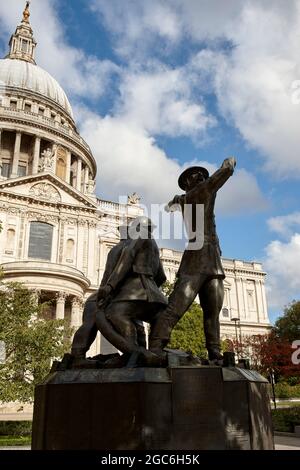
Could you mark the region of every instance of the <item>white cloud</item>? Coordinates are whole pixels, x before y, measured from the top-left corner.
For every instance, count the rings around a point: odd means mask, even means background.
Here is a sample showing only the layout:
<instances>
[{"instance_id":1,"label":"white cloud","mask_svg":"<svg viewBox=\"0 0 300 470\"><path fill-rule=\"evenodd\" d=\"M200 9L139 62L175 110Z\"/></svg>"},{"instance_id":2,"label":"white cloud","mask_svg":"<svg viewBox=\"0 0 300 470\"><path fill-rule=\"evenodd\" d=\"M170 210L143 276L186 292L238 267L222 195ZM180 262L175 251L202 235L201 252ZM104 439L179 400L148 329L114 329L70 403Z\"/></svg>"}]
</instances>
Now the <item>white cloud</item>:
<instances>
[{"instance_id":1,"label":"white cloud","mask_svg":"<svg viewBox=\"0 0 300 470\"><path fill-rule=\"evenodd\" d=\"M99 14L100 21L105 23L110 32L115 36L115 48L120 55L133 57L138 55L139 56L151 48L157 36L169 42L178 41L181 31L181 20L177 10L173 7L172 2L157 0L146 1L132 0L124 2L119 0L92 0L90 6L91 9Z\"/></svg>"},{"instance_id":2,"label":"white cloud","mask_svg":"<svg viewBox=\"0 0 300 470\"><path fill-rule=\"evenodd\" d=\"M232 176L218 192L218 196L216 202L216 213L224 215L236 215L247 210L248 213L252 213L259 212L267 208L268 203L261 191L254 175L243 168L239 169L239 163L237 160L237 166ZM218 166L206 161L199 161L195 160L183 166L191 166L196 165L203 166L208 169L211 176L218 168ZM221 165L221 160L218 165Z\"/></svg>"},{"instance_id":3,"label":"white cloud","mask_svg":"<svg viewBox=\"0 0 300 470\"><path fill-rule=\"evenodd\" d=\"M177 184L178 177L185 167L192 165L205 165L211 173L216 170L217 166L207 162L203 162L198 159L181 165L176 161L170 158L162 149L158 147L154 139L143 128L128 123L126 115L117 117L107 116L103 118L80 109L78 113L82 117L81 130L84 137L89 143L92 149L98 165L98 193L100 197L108 197L116 201L120 195L129 194L135 191L141 195L145 204L156 203L162 204L168 201L176 194L181 192ZM256 211L266 207L266 203L254 176L244 169L237 169L236 173L220 191L220 195L217 200L217 208L219 213L226 214L236 214L242 211Z\"/></svg>"},{"instance_id":4,"label":"white cloud","mask_svg":"<svg viewBox=\"0 0 300 470\"><path fill-rule=\"evenodd\" d=\"M241 9L242 0L229 0L225 2L218 0L211 0L207 2L202 2L198 0L132 0L125 2L118 0L92 0L91 5L92 10L98 12L100 19L114 35L114 41L116 49L120 54L130 55L134 51L139 53L144 52L148 53L154 42L158 40L160 48L164 47L161 41L165 41L167 47L177 43L184 38L188 37L194 40L213 39L224 36L229 23L233 25Z\"/></svg>"},{"instance_id":5,"label":"white cloud","mask_svg":"<svg viewBox=\"0 0 300 470\"><path fill-rule=\"evenodd\" d=\"M38 41L37 62L55 76L64 88L74 96L98 96L103 92L112 73L118 73L120 80L120 94L114 104L114 114L105 117L83 112L81 107L79 114L83 133L93 150L99 165L98 184L101 197L117 198L120 194L129 193L135 190L140 193L147 202L165 202L178 191L177 179L183 168L179 163L171 159L156 143L153 135L188 136L197 139L198 144L205 139L207 130L216 123L213 117L209 114L200 98L196 99L194 91L195 83L194 69L182 67L172 68L155 61L148 61L142 64L133 61L121 69L108 61L101 61L68 44L63 26L58 17L58 0L40 0L31 7L31 23ZM129 3L129 7L135 4L135 14L128 15L123 2L105 2L105 8L114 14L114 20L110 22L112 28L116 31L124 25L122 15L125 15L131 26L121 31L130 39L140 39L144 32L144 26L150 34L157 34L171 41L176 41L182 32L181 21L178 11L171 3L155 0L151 2ZM237 211L241 208L251 208L253 200L262 203L263 199L254 177L243 170L239 170L220 199L220 210L225 213ZM0 7L1 23L3 30L3 37L14 30L24 7L24 1L11 0L9 9L1 2ZM114 13L122 9L123 13L119 16Z\"/></svg>"},{"instance_id":6,"label":"white cloud","mask_svg":"<svg viewBox=\"0 0 300 470\"><path fill-rule=\"evenodd\" d=\"M269 307L274 308L281 309L290 302L295 299L299 300L300 284L299 268L300 264L300 233L294 233L288 242L282 242L278 240L273 241L267 246L266 251L267 257L265 261L264 266L268 274L267 290Z\"/></svg>"},{"instance_id":7,"label":"white cloud","mask_svg":"<svg viewBox=\"0 0 300 470\"><path fill-rule=\"evenodd\" d=\"M57 8L58 4L58 0L39 0L32 3L30 21L38 44L36 52L36 58L38 65L45 69L54 76L66 91L76 96L82 96L95 98L100 96L105 92L112 74L118 73L118 67L108 60L101 61L95 57L86 54L83 50L73 47L68 44L63 26L58 17L58 13ZM22 12L25 4L23 0L10 0L8 8L7 2L0 2L0 15L1 37L7 41L9 35L13 33L22 16Z\"/></svg>"},{"instance_id":8,"label":"white cloud","mask_svg":"<svg viewBox=\"0 0 300 470\"><path fill-rule=\"evenodd\" d=\"M203 103L195 101L193 94L192 84L185 74L185 70L181 68L169 68L160 64L150 64L147 71L135 70L129 70L124 72L120 92L121 96L120 101L116 109L117 114L125 116L128 122L140 127L150 133L160 135L164 134L177 137L182 135L195 136L203 138L206 130L216 124L216 120L207 112Z\"/></svg>"},{"instance_id":9,"label":"white cloud","mask_svg":"<svg viewBox=\"0 0 300 470\"><path fill-rule=\"evenodd\" d=\"M284 237L289 237L293 234L293 230L294 230L298 227L300 227L300 212L294 212L294 213L282 216L278 216L270 218L268 221L268 225L271 230L275 232Z\"/></svg>"},{"instance_id":10,"label":"white cloud","mask_svg":"<svg viewBox=\"0 0 300 470\"><path fill-rule=\"evenodd\" d=\"M221 188L219 197L217 201L217 208L220 213L234 215L244 213L245 210L249 213L254 213L262 211L266 209L268 205L268 203L261 191L254 175L243 168L241 169L237 169L231 180Z\"/></svg>"},{"instance_id":11,"label":"white cloud","mask_svg":"<svg viewBox=\"0 0 300 470\"><path fill-rule=\"evenodd\" d=\"M176 183L180 168L177 162L168 158L164 151L157 146L154 139L148 135L146 131L141 128L127 123L125 118L108 116L103 118L95 115L90 115L83 119L81 130L82 134L89 143L92 149L98 165L98 190L99 196L117 200L120 195L129 194L136 190L147 202L160 203L167 201L176 189Z\"/></svg>"},{"instance_id":12,"label":"white cloud","mask_svg":"<svg viewBox=\"0 0 300 470\"><path fill-rule=\"evenodd\" d=\"M186 58L186 66L181 68L187 82L193 79L195 88L202 89L203 85L210 87L217 97L219 109L223 116L235 126L249 145L259 150L265 163L264 169L277 177L300 177L300 161L299 157L300 137L299 126L300 104L293 103L293 86L300 77L299 33L300 27L300 0L275 1L256 0L248 1L236 0L201 2L197 0L151 0L146 1L134 0L128 2L93 0L93 6L101 15L108 27L115 35L117 49L131 58L137 52L139 60L158 54L167 60L169 49L191 39L201 50L206 43L206 52ZM153 12L164 9L164 14L150 14L153 6ZM172 24L172 28L163 27L164 24ZM210 83L205 83L204 77L208 78Z\"/></svg>"},{"instance_id":13,"label":"white cloud","mask_svg":"<svg viewBox=\"0 0 300 470\"><path fill-rule=\"evenodd\" d=\"M190 66L201 73L205 71L211 82L218 101L220 110L224 117L234 125L249 144L260 151L266 163L264 169L278 177L300 177L300 169L299 149L300 143L299 123L300 109L292 100L293 82L300 78L300 61L298 40L300 25L300 2L297 0L288 2L276 2L269 5L264 1L246 2L233 29L227 28L226 37L234 46L226 51L203 51L193 58Z\"/></svg>"}]
</instances>

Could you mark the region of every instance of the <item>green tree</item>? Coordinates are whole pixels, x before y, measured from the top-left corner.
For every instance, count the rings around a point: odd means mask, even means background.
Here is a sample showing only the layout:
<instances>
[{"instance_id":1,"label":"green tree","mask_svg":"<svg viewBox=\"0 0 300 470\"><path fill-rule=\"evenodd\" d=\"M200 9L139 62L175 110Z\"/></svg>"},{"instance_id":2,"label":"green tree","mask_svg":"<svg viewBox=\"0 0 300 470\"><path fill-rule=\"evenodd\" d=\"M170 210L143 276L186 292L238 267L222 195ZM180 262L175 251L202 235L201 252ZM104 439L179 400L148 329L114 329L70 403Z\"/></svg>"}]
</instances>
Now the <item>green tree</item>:
<instances>
[{"instance_id":1,"label":"green tree","mask_svg":"<svg viewBox=\"0 0 300 470\"><path fill-rule=\"evenodd\" d=\"M34 386L42 381L50 370L52 359L59 358L69 349L72 330L64 320L46 320L43 316L45 305L38 305L36 297L31 291L21 284L4 282L3 275L0 279L0 341L4 341L6 353L6 361L0 365L0 401L6 402L11 401L31 402L33 400Z\"/></svg>"},{"instance_id":2,"label":"green tree","mask_svg":"<svg viewBox=\"0 0 300 470\"><path fill-rule=\"evenodd\" d=\"M168 347L174 349L178 349L186 351L198 356L203 357L207 356L205 345L205 340L203 324L203 313L201 307L195 301L176 325L172 332L170 341ZM162 288L166 296L169 296L175 286L167 281Z\"/></svg>"},{"instance_id":3,"label":"green tree","mask_svg":"<svg viewBox=\"0 0 300 470\"><path fill-rule=\"evenodd\" d=\"M281 340L285 340L291 343L295 340L300 340L300 301L293 300L285 309L283 314L275 323L273 330L276 337Z\"/></svg>"}]
</instances>

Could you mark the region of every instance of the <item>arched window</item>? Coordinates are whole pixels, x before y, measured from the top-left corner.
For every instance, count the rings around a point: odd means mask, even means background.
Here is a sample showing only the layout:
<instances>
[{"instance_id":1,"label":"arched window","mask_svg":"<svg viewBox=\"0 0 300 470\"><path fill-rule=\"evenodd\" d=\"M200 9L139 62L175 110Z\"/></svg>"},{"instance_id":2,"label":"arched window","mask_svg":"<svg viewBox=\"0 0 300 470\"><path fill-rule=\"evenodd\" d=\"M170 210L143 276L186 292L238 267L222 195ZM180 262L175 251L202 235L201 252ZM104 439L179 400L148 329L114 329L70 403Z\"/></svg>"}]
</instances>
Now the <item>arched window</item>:
<instances>
[{"instance_id":1,"label":"arched window","mask_svg":"<svg viewBox=\"0 0 300 470\"><path fill-rule=\"evenodd\" d=\"M68 239L66 245L66 261L69 262L73 262L74 258L74 246L75 244L73 239Z\"/></svg>"},{"instance_id":2,"label":"arched window","mask_svg":"<svg viewBox=\"0 0 300 470\"><path fill-rule=\"evenodd\" d=\"M41 259L50 261L51 259L52 246L53 232L53 226L49 224L41 222L31 222L30 227L29 248L28 253L28 257L31 258Z\"/></svg>"},{"instance_id":3,"label":"arched window","mask_svg":"<svg viewBox=\"0 0 300 470\"><path fill-rule=\"evenodd\" d=\"M6 242L6 246L5 253L8 254L12 254L14 253L15 241L15 230L13 229L8 229L7 232Z\"/></svg>"},{"instance_id":4,"label":"arched window","mask_svg":"<svg viewBox=\"0 0 300 470\"><path fill-rule=\"evenodd\" d=\"M233 341L227 338L223 342L223 351L230 352L234 352L234 345Z\"/></svg>"},{"instance_id":5,"label":"arched window","mask_svg":"<svg viewBox=\"0 0 300 470\"><path fill-rule=\"evenodd\" d=\"M229 320L229 309L227 307L223 307L222 310L222 314L224 318L228 318Z\"/></svg>"},{"instance_id":6,"label":"arched window","mask_svg":"<svg viewBox=\"0 0 300 470\"><path fill-rule=\"evenodd\" d=\"M56 175L62 179L65 180L66 176L66 164L63 158L59 158L57 159L56 170Z\"/></svg>"},{"instance_id":7,"label":"arched window","mask_svg":"<svg viewBox=\"0 0 300 470\"><path fill-rule=\"evenodd\" d=\"M25 103L24 106L24 111L27 112L31 112L32 110L32 105L29 103Z\"/></svg>"}]
</instances>

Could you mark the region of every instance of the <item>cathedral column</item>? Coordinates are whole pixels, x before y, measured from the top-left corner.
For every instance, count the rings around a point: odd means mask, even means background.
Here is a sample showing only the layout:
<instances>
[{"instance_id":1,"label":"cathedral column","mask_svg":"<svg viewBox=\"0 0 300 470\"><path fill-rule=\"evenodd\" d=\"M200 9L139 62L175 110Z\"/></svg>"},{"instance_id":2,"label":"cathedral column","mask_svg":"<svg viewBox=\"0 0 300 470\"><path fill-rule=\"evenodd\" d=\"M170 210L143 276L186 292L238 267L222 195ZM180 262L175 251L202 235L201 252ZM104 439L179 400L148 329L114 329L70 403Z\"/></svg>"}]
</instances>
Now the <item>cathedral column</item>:
<instances>
[{"instance_id":1,"label":"cathedral column","mask_svg":"<svg viewBox=\"0 0 300 470\"><path fill-rule=\"evenodd\" d=\"M69 184L71 184L71 152L70 150L66 150L67 155L66 156L66 182Z\"/></svg>"},{"instance_id":2,"label":"cathedral column","mask_svg":"<svg viewBox=\"0 0 300 470\"><path fill-rule=\"evenodd\" d=\"M57 144L54 142L53 141L51 146L50 144L51 151L52 149L53 161L52 171L56 176L57 166L57 154L56 156L57 148Z\"/></svg>"},{"instance_id":3,"label":"cathedral column","mask_svg":"<svg viewBox=\"0 0 300 470\"><path fill-rule=\"evenodd\" d=\"M88 165L86 165L84 171L84 193L87 193L88 192L89 176L89 170Z\"/></svg>"},{"instance_id":4,"label":"cathedral column","mask_svg":"<svg viewBox=\"0 0 300 470\"><path fill-rule=\"evenodd\" d=\"M37 136L36 135L34 146L34 151L32 169L32 173L33 175L38 173L39 161L40 154L40 150L41 138Z\"/></svg>"},{"instance_id":5,"label":"cathedral column","mask_svg":"<svg viewBox=\"0 0 300 470\"><path fill-rule=\"evenodd\" d=\"M264 313L263 317L264 317L265 322L268 322L268 318L267 301L266 296L265 285L264 281L260 281L261 290L263 306Z\"/></svg>"},{"instance_id":6,"label":"cathedral column","mask_svg":"<svg viewBox=\"0 0 300 470\"><path fill-rule=\"evenodd\" d=\"M62 320L64 319L65 311L65 303L67 295L65 292L64 292L61 291L56 294L56 319L58 320Z\"/></svg>"},{"instance_id":7,"label":"cathedral column","mask_svg":"<svg viewBox=\"0 0 300 470\"><path fill-rule=\"evenodd\" d=\"M18 176L18 168L20 152L21 142L21 135L22 135L20 131L19 130L16 134L15 142L13 159L12 166L12 170L11 177L13 178Z\"/></svg>"},{"instance_id":8,"label":"cathedral column","mask_svg":"<svg viewBox=\"0 0 300 470\"><path fill-rule=\"evenodd\" d=\"M81 179L82 165L82 161L79 157L77 160L77 165L76 182L76 189L79 191L81 191Z\"/></svg>"},{"instance_id":9,"label":"cathedral column","mask_svg":"<svg viewBox=\"0 0 300 470\"><path fill-rule=\"evenodd\" d=\"M81 319L82 313L82 302L81 298L77 297L74 297L72 300L71 311L71 327L76 327L80 326L82 318Z\"/></svg>"}]
</instances>

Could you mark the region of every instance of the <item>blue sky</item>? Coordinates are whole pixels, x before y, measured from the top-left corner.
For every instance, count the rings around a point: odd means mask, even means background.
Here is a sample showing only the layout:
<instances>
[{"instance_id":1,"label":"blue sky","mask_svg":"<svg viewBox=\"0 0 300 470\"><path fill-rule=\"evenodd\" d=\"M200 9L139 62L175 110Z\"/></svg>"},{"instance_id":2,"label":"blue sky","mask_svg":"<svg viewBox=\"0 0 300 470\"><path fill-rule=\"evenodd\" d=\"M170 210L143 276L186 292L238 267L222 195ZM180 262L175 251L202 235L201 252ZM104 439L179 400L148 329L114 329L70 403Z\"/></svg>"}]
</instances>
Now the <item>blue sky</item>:
<instances>
[{"instance_id":1,"label":"blue sky","mask_svg":"<svg viewBox=\"0 0 300 470\"><path fill-rule=\"evenodd\" d=\"M145 204L166 202L178 192L177 179L182 169L191 164L204 164L213 172L227 156L235 155L238 162L236 172L219 194L217 205L217 225L224 257L263 261L267 274L268 301L272 321L282 310L283 306L295 298L299 299L300 233L299 186L300 166L300 62L299 45L300 23L300 0L266 2L262 0L243 1L239 0L89 0L31 0L31 21L38 44L37 62L57 79L69 96L80 131L91 147L98 163L97 194L104 199L118 200L119 196L137 191ZM2 55L7 51L7 41L20 18L25 1L11 0L8 7L2 1L0 7L0 47Z\"/></svg>"}]
</instances>

